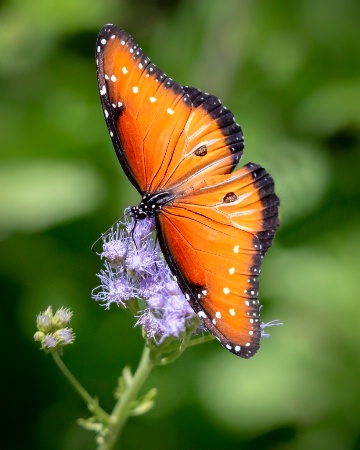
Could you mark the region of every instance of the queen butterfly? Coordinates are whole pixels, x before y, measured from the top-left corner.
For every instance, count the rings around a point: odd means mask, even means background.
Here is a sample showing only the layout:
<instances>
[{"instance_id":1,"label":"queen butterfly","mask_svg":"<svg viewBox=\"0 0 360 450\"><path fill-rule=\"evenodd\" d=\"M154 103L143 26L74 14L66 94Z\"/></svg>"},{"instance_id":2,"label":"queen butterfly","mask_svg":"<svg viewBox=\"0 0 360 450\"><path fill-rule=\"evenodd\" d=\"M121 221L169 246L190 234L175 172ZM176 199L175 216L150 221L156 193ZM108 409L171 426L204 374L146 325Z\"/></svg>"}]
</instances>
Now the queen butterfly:
<instances>
[{"instance_id":1,"label":"queen butterfly","mask_svg":"<svg viewBox=\"0 0 360 450\"><path fill-rule=\"evenodd\" d=\"M233 172L243 153L244 143L242 131L231 112L214 96L194 88L180 85L167 76L151 62L129 34L113 25L106 25L99 33L96 52L97 74L101 101L108 129L119 161L127 176L142 197L140 204L131 208L132 215L139 220L149 216L155 217L157 234L164 257L187 300L209 330L229 351L243 358L249 358L257 352L261 336L260 307L258 299L258 280L262 260L269 247L279 225L278 212L279 201L274 192L274 181L260 165L250 163Z\"/></svg>"}]
</instances>

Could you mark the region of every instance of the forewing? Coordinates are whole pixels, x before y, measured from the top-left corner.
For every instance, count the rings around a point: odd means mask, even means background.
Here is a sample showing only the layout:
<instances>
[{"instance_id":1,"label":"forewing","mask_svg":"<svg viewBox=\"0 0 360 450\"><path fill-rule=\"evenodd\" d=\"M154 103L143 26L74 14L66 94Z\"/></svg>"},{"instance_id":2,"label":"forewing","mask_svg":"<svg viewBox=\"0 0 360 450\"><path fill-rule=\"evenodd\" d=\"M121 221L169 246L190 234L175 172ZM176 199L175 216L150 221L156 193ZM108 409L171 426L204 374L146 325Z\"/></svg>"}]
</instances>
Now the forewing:
<instances>
[{"instance_id":1,"label":"forewing","mask_svg":"<svg viewBox=\"0 0 360 450\"><path fill-rule=\"evenodd\" d=\"M136 188L142 193L151 193L160 190L183 190L206 176L220 174L230 173L242 156L243 138L240 127L235 123L232 113L215 97L193 88L184 87L175 82L154 65L130 36L124 31L112 25L107 25L100 31L97 42L97 69L99 90L105 117L113 144L122 167Z\"/></svg>"},{"instance_id":2,"label":"forewing","mask_svg":"<svg viewBox=\"0 0 360 450\"><path fill-rule=\"evenodd\" d=\"M244 138L240 127L235 121L233 114L221 102L217 97L202 92L195 88L185 87L185 91L189 97L192 105L192 111L186 123L185 128L175 148L175 154L181 157L173 159L167 168L163 181L163 187L180 195L190 187L208 177L226 174L232 172L241 158L244 146Z\"/></svg>"},{"instance_id":3,"label":"forewing","mask_svg":"<svg viewBox=\"0 0 360 450\"><path fill-rule=\"evenodd\" d=\"M249 164L232 174L210 178L204 186L171 204L165 206L158 217L158 229L160 242L165 256L185 295L206 326L228 350L241 357L248 358L254 355L258 349L261 335L260 310L258 298L258 280L262 259L271 242L275 232L279 225L278 214L279 201L274 192L273 180L261 167L254 164Z\"/></svg>"}]
</instances>

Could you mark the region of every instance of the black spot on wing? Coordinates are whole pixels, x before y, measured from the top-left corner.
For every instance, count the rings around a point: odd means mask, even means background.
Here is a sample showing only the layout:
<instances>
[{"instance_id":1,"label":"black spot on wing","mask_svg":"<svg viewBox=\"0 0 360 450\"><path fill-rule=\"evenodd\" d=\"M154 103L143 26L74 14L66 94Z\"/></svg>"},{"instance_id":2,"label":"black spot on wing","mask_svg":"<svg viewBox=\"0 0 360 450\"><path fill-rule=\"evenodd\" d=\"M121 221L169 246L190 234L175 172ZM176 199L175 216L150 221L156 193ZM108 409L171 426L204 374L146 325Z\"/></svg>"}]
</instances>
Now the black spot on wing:
<instances>
[{"instance_id":1,"label":"black spot on wing","mask_svg":"<svg viewBox=\"0 0 360 450\"><path fill-rule=\"evenodd\" d=\"M206 145L203 145L201 146L194 151L194 154L197 156L203 157L204 156L207 154L207 149Z\"/></svg>"},{"instance_id":2,"label":"black spot on wing","mask_svg":"<svg viewBox=\"0 0 360 450\"><path fill-rule=\"evenodd\" d=\"M201 92L198 88L187 87L182 87L195 108L201 107L209 114L212 119L216 120L218 126L225 138L225 143L229 148L229 149L234 155L233 162L234 168L240 160L243 152L244 144L244 137L240 126L236 123L233 115L229 109L222 105L221 101L216 96Z\"/></svg>"},{"instance_id":3,"label":"black spot on wing","mask_svg":"<svg viewBox=\"0 0 360 450\"><path fill-rule=\"evenodd\" d=\"M223 202L228 203L230 203L236 201L238 197L237 196L234 192L230 192L226 194L223 199Z\"/></svg>"}]
</instances>

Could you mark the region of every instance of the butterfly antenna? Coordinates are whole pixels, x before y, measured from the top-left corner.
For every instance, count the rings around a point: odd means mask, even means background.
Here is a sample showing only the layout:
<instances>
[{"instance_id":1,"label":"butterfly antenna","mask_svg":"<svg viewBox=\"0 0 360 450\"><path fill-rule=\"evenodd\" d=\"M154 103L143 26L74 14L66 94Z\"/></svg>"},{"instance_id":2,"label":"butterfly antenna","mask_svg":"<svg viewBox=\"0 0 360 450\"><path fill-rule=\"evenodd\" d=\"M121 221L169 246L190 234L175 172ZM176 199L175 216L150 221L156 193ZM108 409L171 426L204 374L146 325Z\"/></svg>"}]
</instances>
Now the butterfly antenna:
<instances>
[{"instance_id":1,"label":"butterfly antenna","mask_svg":"<svg viewBox=\"0 0 360 450\"><path fill-rule=\"evenodd\" d=\"M97 243L102 239L104 235L106 235L111 228L111 226L105 233L101 233L101 234L98 238L91 246L91 251L94 252L95 252L94 248Z\"/></svg>"},{"instance_id":2,"label":"butterfly antenna","mask_svg":"<svg viewBox=\"0 0 360 450\"><path fill-rule=\"evenodd\" d=\"M137 223L137 219L135 219L132 227L131 234L132 239L135 246L136 250L138 250L138 247L136 241L134 237L135 230Z\"/></svg>"},{"instance_id":3,"label":"butterfly antenna","mask_svg":"<svg viewBox=\"0 0 360 450\"><path fill-rule=\"evenodd\" d=\"M101 233L101 234L93 244L92 243L91 250L93 252L95 252L94 248L95 246L99 241L103 239L103 237L107 235L113 228L116 224L122 223L122 221L127 214L124 214L121 218L117 219L104 233Z\"/></svg>"}]
</instances>

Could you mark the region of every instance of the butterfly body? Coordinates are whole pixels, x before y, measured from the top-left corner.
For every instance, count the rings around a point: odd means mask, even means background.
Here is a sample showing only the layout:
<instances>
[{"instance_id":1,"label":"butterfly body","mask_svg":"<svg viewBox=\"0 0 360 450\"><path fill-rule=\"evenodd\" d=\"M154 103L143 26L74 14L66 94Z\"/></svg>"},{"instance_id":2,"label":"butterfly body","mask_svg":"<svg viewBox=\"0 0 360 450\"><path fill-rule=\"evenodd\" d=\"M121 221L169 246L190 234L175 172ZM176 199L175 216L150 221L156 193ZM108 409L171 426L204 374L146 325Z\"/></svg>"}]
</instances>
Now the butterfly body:
<instances>
[{"instance_id":1,"label":"butterfly body","mask_svg":"<svg viewBox=\"0 0 360 450\"><path fill-rule=\"evenodd\" d=\"M142 200L138 206L131 207L131 214L135 219L140 220L144 219L147 217L155 217L160 213L162 206L167 204L171 202L175 196L168 192L161 191L156 193L151 194L145 193L142 198Z\"/></svg>"},{"instance_id":2,"label":"butterfly body","mask_svg":"<svg viewBox=\"0 0 360 450\"><path fill-rule=\"evenodd\" d=\"M278 214L279 201L274 192L274 184L270 175L258 165L250 163L234 171L243 153L244 141L242 132L233 115L215 96L176 83L155 66L126 32L112 25L107 25L100 32L97 45L97 65L99 89L105 117L113 144L121 166L142 197L140 204L131 209L132 216L140 220L150 216L155 217L159 242L165 258L183 293L204 324L229 351L247 359L258 351L261 334L260 309L258 298L258 279L262 260L279 225Z\"/></svg>"}]
</instances>

